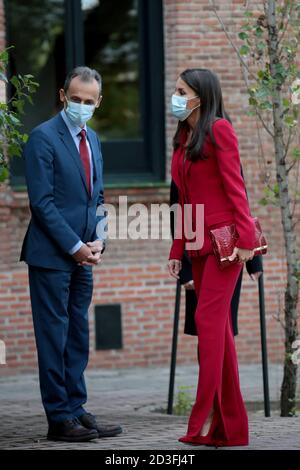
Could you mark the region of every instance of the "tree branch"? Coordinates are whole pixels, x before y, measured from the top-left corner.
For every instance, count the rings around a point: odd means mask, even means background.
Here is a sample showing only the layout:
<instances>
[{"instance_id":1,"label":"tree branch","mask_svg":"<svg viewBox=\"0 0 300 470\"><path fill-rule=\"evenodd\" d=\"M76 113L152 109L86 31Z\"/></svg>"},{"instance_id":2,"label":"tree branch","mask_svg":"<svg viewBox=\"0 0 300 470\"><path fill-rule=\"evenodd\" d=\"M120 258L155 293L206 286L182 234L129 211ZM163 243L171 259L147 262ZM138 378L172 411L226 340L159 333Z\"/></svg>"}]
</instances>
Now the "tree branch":
<instances>
[{"instance_id":1,"label":"tree branch","mask_svg":"<svg viewBox=\"0 0 300 470\"><path fill-rule=\"evenodd\" d=\"M274 135L270 129L268 127L262 117L257 108L255 108L256 113L258 117L264 128L267 132L272 138L273 139L274 139Z\"/></svg>"},{"instance_id":2,"label":"tree branch","mask_svg":"<svg viewBox=\"0 0 300 470\"><path fill-rule=\"evenodd\" d=\"M239 60L242 65L247 71L252 78L256 81L257 79L250 69L248 65L241 56L237 47L232 40L221 17L220 17L218 13L215 5L214 0L210 0L210 3L215 14L227 38L231 45L235 51ZM246 78L246 83L248 87L248 81Z\"/></svg>"},{"instance_id":3,"label":"tree branch","mask_svg":"<svg viewBox=\"0 0 300 470\"><path fill-rule=\"evenodd\" d=\"M279 38L278 39L277 45L278 47L284 37L289 24L289 17L291 14L293 10L294 6L294 2L291 2L290 8L288 12L287 11L287 5L284 12L282 16L283 23L286 15L286 19L283 31Z\"/></svg>"}]
</instances>

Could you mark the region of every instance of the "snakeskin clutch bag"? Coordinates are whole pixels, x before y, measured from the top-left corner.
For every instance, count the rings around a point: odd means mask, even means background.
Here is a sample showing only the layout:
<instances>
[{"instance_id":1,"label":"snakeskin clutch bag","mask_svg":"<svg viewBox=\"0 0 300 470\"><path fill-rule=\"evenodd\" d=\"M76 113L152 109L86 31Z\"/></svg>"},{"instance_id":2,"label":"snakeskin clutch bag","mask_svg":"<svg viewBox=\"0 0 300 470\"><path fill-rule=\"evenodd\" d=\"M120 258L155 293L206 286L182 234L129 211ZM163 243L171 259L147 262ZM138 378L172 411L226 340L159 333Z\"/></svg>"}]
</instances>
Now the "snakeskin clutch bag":
<instances>
[{"instance_id":1,"label":"snakeskin clutch bag","mask_svg":"<svg viewBox=\"0 0 300 470\"><path fill-rule=\"evenodd\" d=\"M239 261L237 256L232 262L227 258L232 254L235 244L238 239L238 234L234 223L226 226L211 229L209 232L212 241L213 249L214 253L218 261L220 269L223 269ZM255 241L254 256L266 254L268 245L265 236L263 235L261 227L257 217L253 217L255 225Z\"/></svg>"}]
</instances>

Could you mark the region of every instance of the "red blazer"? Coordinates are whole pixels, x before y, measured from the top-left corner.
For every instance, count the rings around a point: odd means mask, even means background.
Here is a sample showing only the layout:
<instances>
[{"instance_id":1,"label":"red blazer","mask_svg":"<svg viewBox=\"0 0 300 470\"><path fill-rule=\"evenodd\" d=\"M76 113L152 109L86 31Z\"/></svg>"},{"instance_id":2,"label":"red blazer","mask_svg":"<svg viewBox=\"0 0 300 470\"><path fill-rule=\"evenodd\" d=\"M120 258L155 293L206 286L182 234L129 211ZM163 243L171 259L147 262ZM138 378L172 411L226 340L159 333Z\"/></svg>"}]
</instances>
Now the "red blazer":
<instances>
[{"instance_id":1,"label":"red blazer","mask_svg":"<svg viewBox=\"0 0 300 470\"><path fill-rule=\"evenodd\" d=\"M194 162L186 160L186 175L185 180L188 187L188 200L183 181L183 160L184 152L181 145L173 154L171 169L172 178L178 187L179 195L179 203L182 208L185 201L190 203L194 209L196 204L204 204L204 244L200 250L187 250L190 256L200 256L210 252L212 248L208 230L213 227L221 226L226 222L235 222L239 238L235 245L240 248L249 249L254 249L255 227L250 211L243 178L241 174L241 167L237 137L233 127L226 119L220 118L213 123L212 128L215 139L219 147L214 146L209 135L204 140L203 153L207 156L207 160L198 160ZM179 238L174 238L168 259L182 259L186 241L184 235ZM181 221L177 217L177 225ZM182 141L185 141L185 134Z\"/></svg>"}]
</instances>

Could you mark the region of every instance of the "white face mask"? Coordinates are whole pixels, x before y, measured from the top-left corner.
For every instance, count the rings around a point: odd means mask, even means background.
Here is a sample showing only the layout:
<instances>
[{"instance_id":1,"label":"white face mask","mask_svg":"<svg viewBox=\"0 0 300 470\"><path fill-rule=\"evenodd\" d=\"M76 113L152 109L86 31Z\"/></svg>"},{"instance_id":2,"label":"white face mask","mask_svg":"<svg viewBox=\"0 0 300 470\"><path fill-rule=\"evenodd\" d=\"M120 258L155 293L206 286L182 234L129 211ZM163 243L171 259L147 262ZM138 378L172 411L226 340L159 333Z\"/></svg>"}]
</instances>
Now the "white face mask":
<instances>
[{"instance_id":1,"label":"white face mask","mask_svg":"<svg viewBox=\"0 0 300 470\"><path fill-rule=\"evenodd\" d=\"M77 103L67 100L67 106L65 109L65 111L70 121L79 126L83 126L85 125L87 121L91 119L94 113L95 109L95 105L89 105L85 104Z\"/></svg>"},{"instance_id":2,"label":"white face mask","mask_svg":"<svg viewBox=\"0 0 300 470\"><path fill-rule=\"evenodd\" d=\"M175 117L181 121L183 121L188 118L193 111L197 108L200 107L200 103L195 107L191 109L187 109L187 102L192 99L193 99L199 96L195 96L189 99L183 96L179 96L179 95L174 94L172 95L171 104L171 111L174 116Z\"/></svg>"}]
</instances>

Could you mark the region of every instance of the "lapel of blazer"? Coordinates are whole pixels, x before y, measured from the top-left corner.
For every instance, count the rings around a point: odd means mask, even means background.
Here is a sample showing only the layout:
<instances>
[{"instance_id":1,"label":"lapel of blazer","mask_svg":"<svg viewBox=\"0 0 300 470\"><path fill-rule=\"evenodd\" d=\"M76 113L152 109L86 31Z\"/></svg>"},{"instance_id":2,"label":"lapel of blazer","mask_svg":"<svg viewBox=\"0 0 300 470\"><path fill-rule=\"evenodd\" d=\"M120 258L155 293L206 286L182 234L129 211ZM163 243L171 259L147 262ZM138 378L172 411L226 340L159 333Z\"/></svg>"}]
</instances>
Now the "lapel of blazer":
<instances>
[{"instance_id":1,"label":"lapel of blazer","mask_svg":"<svg viewBox=\"0 0 300 470\"><path fill-rule=\"evenodd\" d=\"M190 160L187 160L185 161L186 169L187 174L190 170L192 163L192 161ZM219 117L215 119L214 122L215 122L220 119L222 118ZM241 168L241 172L242 174L242 170Z\"/></svg>"},{"instance_id":2,"label":"lapel of blazer","mask_svg":"<svg viewBox=\"0 0 300 470\"><path fill-rule=\"evenodd\" d=\"M185 160L186 170L187 175L190 170L192 162L190 159L187 159L186 162Z\"/></svg>"},{"instance_id":3,"label":"lapel of blazer","mask_svg":"<svg viewBox=\"0 0 300 470\"><path fill-rule=\"evenodd\" d=\"M188 173L190 170L190 169L192 162L190 159L185 158L185 152L182 152L182 160L181 165L183 169L187 169L186 170L187 175ZM183 129L181 136L181 142L184 143L185 143L187 136L187 130L185 129Z\"/></svg>"},{"instance_id":4,"label":"lapel of blazer","mask_svg":"<svg viewBox=\"0 0 300 470\"><path fill-rule=\"evenodd\" d=\"M82 162L78 151L74 141L69 131L60 114L56 117L58 118L58 130L61 139L67 149L72 157L73 161L77 167L79 171L85 188L88 194L89 194L85 175Z\"/></svg>"}]
</instances>

